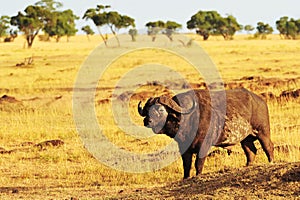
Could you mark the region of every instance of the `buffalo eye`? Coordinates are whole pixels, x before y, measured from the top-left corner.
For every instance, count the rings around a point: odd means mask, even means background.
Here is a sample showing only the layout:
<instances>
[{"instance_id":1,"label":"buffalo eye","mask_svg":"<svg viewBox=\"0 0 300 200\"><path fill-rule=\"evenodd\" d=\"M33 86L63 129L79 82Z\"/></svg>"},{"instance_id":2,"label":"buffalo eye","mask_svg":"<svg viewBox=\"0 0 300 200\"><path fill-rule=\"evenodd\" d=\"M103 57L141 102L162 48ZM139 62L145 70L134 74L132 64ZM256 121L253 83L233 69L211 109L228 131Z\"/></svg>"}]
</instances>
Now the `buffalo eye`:
<instances>
[{"instance_id":1,"label":"buffalo eye","mask_svg":"<svg viewBox=\"0 0 300 200\"><path fill-rule=\"evenodd\" d=\"M163 107L162 109L161 107L158 111L160 112L158 113L163 113L164 111Z\"/></svg>"}]
</instances>

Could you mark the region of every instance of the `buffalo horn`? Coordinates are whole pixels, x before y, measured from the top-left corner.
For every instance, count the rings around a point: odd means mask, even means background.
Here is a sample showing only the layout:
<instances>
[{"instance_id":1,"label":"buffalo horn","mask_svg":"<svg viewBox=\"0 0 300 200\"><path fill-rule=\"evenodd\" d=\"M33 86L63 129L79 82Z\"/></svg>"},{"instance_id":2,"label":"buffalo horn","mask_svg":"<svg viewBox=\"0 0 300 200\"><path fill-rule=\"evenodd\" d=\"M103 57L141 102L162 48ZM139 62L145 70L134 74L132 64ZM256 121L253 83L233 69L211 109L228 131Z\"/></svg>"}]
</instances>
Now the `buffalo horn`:
<instances>
[{"instance_id":1,"label":"buffalo horn","mask_svg":"<svg viewBox=\"0 0 300 200\"><path fill-rule=\"evenodd\" d=\"M138 111L141 116L144 117L142 105L141 107L141 100L138 105Z\"/></svg>"},{"instance_id":2,"label":"buffalo horn","mask_svg":"<svg viewBox=\"0 0 300 200\"><path fill-rule=\"evenodd\" d=\"M191 112L194 109L195 103L193 100L193 106L190 108L185 108L178 105L172 98L168 98L167 96L161 96L159 99L159 103L163 104L167 106L177 112L183 114L187 114Z\"/></svg>"}]
</instances>

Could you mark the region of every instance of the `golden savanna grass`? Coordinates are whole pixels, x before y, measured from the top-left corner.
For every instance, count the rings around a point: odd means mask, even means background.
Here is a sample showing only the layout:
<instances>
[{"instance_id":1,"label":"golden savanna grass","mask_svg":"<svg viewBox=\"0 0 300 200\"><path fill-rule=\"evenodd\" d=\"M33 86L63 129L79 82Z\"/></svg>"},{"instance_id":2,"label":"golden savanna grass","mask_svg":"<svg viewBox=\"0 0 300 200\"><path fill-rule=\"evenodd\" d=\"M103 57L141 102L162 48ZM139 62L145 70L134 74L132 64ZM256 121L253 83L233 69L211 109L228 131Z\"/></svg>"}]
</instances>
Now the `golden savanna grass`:
<instances>
[{"instance_id":1,"label":"golden savanna grass","mask_svg":"<svg viewBox=\"0 0 300 200\"><path fill-rule=\"evenodd\" d=\"M117 171L97 162L85 148L78 134L73 120L72 101L73 89L77 74L82 64L89 54L99 45L101 40L99 36L92 36L90 43L85 36L71 37L70 42L62 40L60 43L35 41L32 49L24 49L24 38L18 37L14 43L0 43L0 97L4 95L15 97L18 102L10 103L0 101L0 147L6 150L18 149L14 152L0 154L0 195L4 198L22 197L30 199L50 196L54 198L67 198L72 196L91 197L114 194L125 188L148 187L155 186L181 179L183 172L180 159L163 169L153 172L139 174ZM198 36L188 35L196 40L209 55L217 67L225 83L230 84L234 87L243 86L256 93L271 92L278 97L282 91L299 89L300 71L300 40L281 40L278 35L271 36L266 40L250 40L245 36L236 36L235 40L225 41L218 37L214 37L204 43ZM134 152L149 152L157 150L169 143L170 139L162 135L139 139L128 135L118 128L111 112L112 108L111 98L115 87L122 76L137 66L149 63L158 63L169 66L178 72L195 87L204 80L185 62L166 52L156 52L152 50L145 50L126 55L115 61L99 80L95 100L95 108L98 121L104 128L104 135L116 145L126 150ZM275 151L275 162L294 162L300 160L299 148L300 114L299 99L276 98L268 100L271 124L272 139L275 145L281 147L288 146ZM245 165L245 157L240 146L234 148L235 153L229 156L225 154L218 155L208 158L205 164L204 172L218 171L231 166L237 168ZM138 116L136 108L139 99L144 100L151 95L160 95L170 91L158 85L151 85L140 87L134 91L137 95L130 100L129 116L136 125L142 126L142 118ZM32 145L43 141L57 139L63 140L65 144L61 147L48 148L41 150ZM16 67L16 64L23 62L26 57L33 57L33 65ZM255 163L267 163L266 157L260 149ZM18 189L19 193L11 194L14 188ZM263 85L265 80L271 83Z\"/></svg>"}]
</instances>

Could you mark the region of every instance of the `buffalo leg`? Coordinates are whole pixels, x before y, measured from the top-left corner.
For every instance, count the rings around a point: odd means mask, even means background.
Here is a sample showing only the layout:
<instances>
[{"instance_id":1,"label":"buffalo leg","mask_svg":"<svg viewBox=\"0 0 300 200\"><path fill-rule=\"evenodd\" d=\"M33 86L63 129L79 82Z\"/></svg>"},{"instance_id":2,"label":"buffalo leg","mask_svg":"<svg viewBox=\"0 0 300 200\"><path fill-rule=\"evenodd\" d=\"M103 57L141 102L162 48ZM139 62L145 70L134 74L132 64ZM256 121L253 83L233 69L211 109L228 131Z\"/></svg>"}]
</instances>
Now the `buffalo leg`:
<instances>
[{"instance_id":1,"label":"buffalo leg","mask_svg":"<svg viewBox=\"0 0 300 200\"><path fill-rule=\"evenodd\" d=\"M274 160L274 146L272 142L269 137L263 134L259 134L258 137L258 139L264 151L268 158L268 161L271 162Z\"/></svg>"},{"instance_id":2,"label":"buffalo leg","mask_svg":"<svg viewBox=\"0 0 300 200\"><path fill-rule=\"evenodd\" d=\"M251 165L254 161L257 151L256 146L255 148L254 142L257 138L251 135L250 135L247 137L242 141L241 142L242 147L246 155L247 159L247 164L246 164L247 166Z\"/></svg>"},{"instance_id":3,"label":"buffalo leg","mask_svg":"<svg viewBox=\"0 0 300 200\"><path fill-rule=\"evenodd\" d=\"M190 172L192 160L192 156L193 154L189 152L185 152L182 156L183 163L184 173L184 179L188 178L190 176Z\"/></svg>"},{"instance_id":4,"label":"buffalo leg","mask_svg":"<svg viewBox=\"0 0 300 200\"><path fill-rule=\"evenodd\" d=\"M195 161L196 175L197 175L201 174L204 166L204 164L206 157L200 158L198 154L197 157Z\"/></svg>"}]
</instances>

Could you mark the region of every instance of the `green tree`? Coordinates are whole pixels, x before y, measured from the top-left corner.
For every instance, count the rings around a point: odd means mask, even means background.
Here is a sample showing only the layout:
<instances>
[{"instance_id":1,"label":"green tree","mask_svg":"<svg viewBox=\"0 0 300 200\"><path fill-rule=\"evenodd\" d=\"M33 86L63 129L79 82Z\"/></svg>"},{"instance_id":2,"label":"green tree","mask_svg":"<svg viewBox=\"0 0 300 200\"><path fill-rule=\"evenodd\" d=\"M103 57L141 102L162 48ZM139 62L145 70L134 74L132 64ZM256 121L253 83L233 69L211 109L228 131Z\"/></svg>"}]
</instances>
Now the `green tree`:
<instances>
[{"instance_id":1,"label":"green tree","mask_svg":"<svg viewBox=\"0 0 300 200\"><path fill-rule=\"evenodd\" d=\"M219 13L215 11L199 11L191 17L191 18L187 23L187 28L190 29L196 29L196 33L202 36L204 41L208 39L210 35L215 34L217 30L217 22L221 17Z\"/></svg>"},{"instance_id":2,"label":"green tree","mask_svg":"<svg viewBox=\"0 0 300 200\"><path fill-rule=\"evenodd\" d=\"M298 26L297 25L297 20L291 19L288 18L290 17L285 16L276 21L276 27L278 31L279 31L281 36L282 36L286 39L296 39L296 37L299 33L300 30L299 29L300 27Z\"/></svg>"},{"instance_id":3,"label":"green tree","mask_svg":"<svg viewBox=\"0 0 300 200\"><path fill-rule=\"evenodd\" d=\"M225 40L233 39L234 34L238 31L242 29L242 26L237 22L236 18L231 15L227 15L229 16L223 18L217 11L199 11L191 17L191 18L187 23L187 28L190 29L196 29L196 33L202 36L204 41L208 39L210 35L221 35L223 36Z\"/></svg>"},{"instance_id":4,"label":"green tree","mask_svg":"<svg viewBox=\"0 0 300 200\"><path fill-rule=\"evenodd\" d=\"M272 34L273 32L273 28L268 24L266 24L262 22L258 22L257 25L256 30L257 28L257 32L255 36L257 37L261 37L261 39L266 39L268 34Z\"/></svg>"},{"instance_id":5,"label":"green tree","mask_svg":"<svg viewBox=\"0 0 300 200\"><path fill-rule=\"evenodd\" d=\"M247 32L249 35L251 31L252 32L255 28L251 25L245 25L244 30L247 31Z\"/></svg>"},{"instance_id":6,"label":"green tree","mask_svg":"<svg viewBox=\"0 0 300 200\"><path fill-rule=\"evenodd\" d=\"M16 26L17 26L20 31L24 33L27 42L28 48L31 48L34 40L37 35L38 35L39 31L43 29L45 21L46 16L49 16L49 11L45 10L43 7L39 6L34 6L30 5L23 11L26 13L18 12L18 15L11 17L11 22L10 20L11 25Z\"/></svg>"},{"instance_id":7,"label":"green tree","mask_svg":"<svg viewBox=\"0 0 300 200\"><path fill-rule=\"evenodd\" d=\"M236 18L231 15L226 16L228 17L222 18L222 17L217 19L216 22L216 29L214 33L214 34L218 34L222 35L225 40L229 40L233 39L234 34L242 29L242 26L237 22Z\"/></svg>"},{"instance_id":8,"label":"green tree","mask_svg":"<svg viewBox=\"0 0 300 200\"><path fill-rule=\"evenodd\" d=\"M138 35L138 33L137 29L133 28L128 31L130 32L128 32L131 37L133 42L137 41L136 40L136 36Z\"/></svg>"},{"instance_id":9,"label":"green tree","mask_svg":"<svg viewBox=\"0 0 300 200\"><path fill-rule=\"evenodd\" d=\"M85 32L89 41L90 41L89 35L94 35L94 31L92 30L90 26L87 25L81 28L81 30Z\"/></svg>"},{"instance_id":10,"label":"green tree","mask_svg":"<svg viewBox=\"0 0 300 200\"><path fill-rule=\"evenodd\" d=\"M66 36L67 36L68 39L70 36L74 36L78 30L76 29L75 24L75 20L79 19L80 18L75 15L74 15L72 10L68 9L69 10L61 11L55 11L51 12L51 14L49 18L47 18L47 24L46 22L44 29L43 27L44 32L50 36L50 37L54 37L56 38L56 42L60 42L61 37Z\"/></svg>"},{"instance_id":11,"label":"green tree","mask_svg":"<svg viewBox=\"0 0 300 200\"><path fill-rule=\"evenodd\" d=\"M295 19L295 24L297 27L297 33L299 36L300 32L300 19L296 20Z\"/></svg>"},{"instance_id":12,"label":"green tree","mask_svg":"<svg viewBox=\"0 0 300 200\"><path fill-rule=\"evenodd\" d=\"M7 35L7 31L9 27L10 19L10 17L8 16L1 16L0 19L0 40L1 42L1 38L6 36Z\"/></svg>"},{"instance_id":13,"label":"green tree","mask_svg":"<svg viewBox=\"0 0 300 200\"><path fill-rule=\"evenodd\" d=\"M43 8L48 11L49 16L45 16L47 20L45 26L47 26L47 29L52 26L55 26L55 23L54 23L57 17L55 15L55 10L56 12L59 8L63 7L63 4L60 2L59 2L52 0L41 0L37 2L33 5L39 6ZM48 33L46 31L44 34L45 41L50 41L50 37Z\"/></svg>"}]
</instances>

